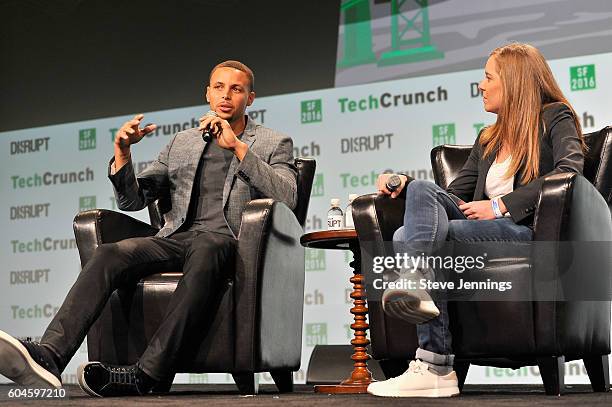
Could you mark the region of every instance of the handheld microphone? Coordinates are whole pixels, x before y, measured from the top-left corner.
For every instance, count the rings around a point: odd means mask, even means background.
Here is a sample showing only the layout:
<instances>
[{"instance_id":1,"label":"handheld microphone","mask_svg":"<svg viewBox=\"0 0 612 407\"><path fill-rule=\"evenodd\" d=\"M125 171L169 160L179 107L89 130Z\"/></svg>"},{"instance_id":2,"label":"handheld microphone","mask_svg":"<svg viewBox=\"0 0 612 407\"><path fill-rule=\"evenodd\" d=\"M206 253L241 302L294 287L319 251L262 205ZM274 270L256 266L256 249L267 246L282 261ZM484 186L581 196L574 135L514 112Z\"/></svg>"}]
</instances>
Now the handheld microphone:
<instances>
[{"instance_id":1,"label":"handheld microphone","mask_svg":"<svg viewBox=\"0 0 612 407\"><path fill-rule=\"evenodd\" d=\"M212 130L210 127L206 127L203 132L202 137L205 142L211 142L212 140ZM218 116L215 111L210 110L204 115L207 116L216 117Z\"/></svg>"},{"instance_id":2,"label":"handheld microphone","mask_svg":"<svg viewBox=\"0 0 612 407\"><path fill-rule=\"evenodd\" d=\"M385 186L391 192L393 192L397 190L401 184L401 178L397 175L393 174L388 180Z\"/></svg>"}]
</instances>

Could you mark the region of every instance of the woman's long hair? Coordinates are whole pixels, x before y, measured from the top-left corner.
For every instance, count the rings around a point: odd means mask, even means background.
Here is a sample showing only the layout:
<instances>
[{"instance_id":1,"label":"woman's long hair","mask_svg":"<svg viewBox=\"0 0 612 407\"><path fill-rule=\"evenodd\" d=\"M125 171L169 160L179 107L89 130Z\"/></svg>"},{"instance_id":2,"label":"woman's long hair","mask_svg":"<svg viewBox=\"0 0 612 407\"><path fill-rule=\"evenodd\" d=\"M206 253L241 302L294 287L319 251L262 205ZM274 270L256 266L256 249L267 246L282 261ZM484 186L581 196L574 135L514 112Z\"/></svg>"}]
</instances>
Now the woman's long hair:
<instances>
[{"instance_id":1,"label":"woman's long hair","mask_svg":"<svg viewBox=\"0 0 612 407\"><path fill-rule=\"evenodd\" d=\"M526 184L539 176L540 143L539 138L539 129L543 107L551 103L563 103L572 111L577 131L585 150L585 146L579 121L575 112L563 94L554 78L549 66L537 48L527 44L513 43L493 50L490 55L495 58L502 84L502 101L495 124L485 129L481 135L480 142L484 149L484 156L488 156L503 146L510 151L512 157L510 167L506 175L511 176L522 168L521 184Z\"/></svg>"}]
</instances>

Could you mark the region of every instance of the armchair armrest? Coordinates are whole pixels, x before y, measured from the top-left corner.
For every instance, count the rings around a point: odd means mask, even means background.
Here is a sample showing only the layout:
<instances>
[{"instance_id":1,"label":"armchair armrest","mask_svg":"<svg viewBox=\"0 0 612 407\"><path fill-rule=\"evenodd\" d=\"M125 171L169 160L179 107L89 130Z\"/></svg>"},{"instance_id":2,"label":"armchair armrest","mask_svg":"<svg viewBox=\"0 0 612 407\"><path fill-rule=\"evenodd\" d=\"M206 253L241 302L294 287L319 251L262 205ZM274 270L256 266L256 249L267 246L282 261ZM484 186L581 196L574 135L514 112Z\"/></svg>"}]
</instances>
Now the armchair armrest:
<instances>
[{"instance_id":1,"label":"armchair armrest","mask_svg":"<svg viewBox=\"0 0 612 407\"><path fill-rule=\"evenodd\" d=\"M575 348L587 349L598 354L603 346L609 353L610 306L609 295L606 299L606 288L610 292L610 281L609 248L602 253L599 248L612 240L612 221L609 207L604 198L586 178L574 172L548 176L542 185L534 220L534 240L550 242L545 244L546 250L538 250L538 254L533 257L536 292L544 292L547 301L534 301L534 323L536 340L539 352L560 354L571 352ZM586 327L576 331L575 326ZM590 296L598 301L588 301ZM604 264L593 268L593 264Z\"/></svg>"},{"instance_id":2,"label":"armchair armrest","mask_svg":"<svg viewBox=\"0 0 612 407\"><path fill-rule=\"evenodd\" d=\"M387 195L369 194L360 196L353 201L352 208L353 219L362 249L373 251L372 256L393 255L390 251L391 245L384 243L392 241L394 232L403 225L405 206L405 194L393 199ZM417 345L416 340L415 325L386 316L379 301L369 301L368 306L372 356L376 359L393 359L399 357L413 357ZM361 258L366 258L364 253Z\"/></svg>"},{"instance_id":3,"label":"armchair armrest","mask_svg":"<svg viewBox=\"0 0 612 407\"><path fill-rule=\"evenodd\" d=\"M361 241L374 242L381 245L386 241L392 241L393 235L396 230L403 225L403 220L405 208L405 195L401 195L394 199L387 195L380 195L375 193L357 197L352 204L353 217L356 229Z\"/></svg>"},{"instance_id":4,"label":"armchair armrest","mask_svg":"<svg viewBox=\"0 0 612 407\"><path fill-rule=\"evenodd\" d=\"M82 267L88 262L94 251L100 244L116 242L123 239L134 237L142 237L155 235L158 230L147 224L122 213L103 209L95 209L81 212L76 215L73 222L73 228L80 257Z\"/></svg>"},{"instance_id":5,"label":"armchair armrest","mask_svg":"<svg viewBox=\"0 0 612 407\"><path fill-rule=\"evenodd\" d=\"M275 366L283 365L290 369L299 369L301 350L305 271L304 264L304 249L299 242L303 231L295 215L285 204L269 199L258 199L250 202L243 212L236 259L236 272L234 284L236 319L235 331L236 335L235 366L237 371L252 371L266 367L273 356ZM280 356L286 360L279 361Z\"/></svg>"},{"instance_id":6,"label":"armchair armrest","mask_svg":"<svg viewBox=\"0 0 612 407\"><path fill-rule=\"evenodd\" d=\"M612 241L611 230L611 213L606 201L593 185L581 175L573 173L563 173L546 177L540 191L534 222L534 240L543 241Z\"/></svg>"}]
</instances>

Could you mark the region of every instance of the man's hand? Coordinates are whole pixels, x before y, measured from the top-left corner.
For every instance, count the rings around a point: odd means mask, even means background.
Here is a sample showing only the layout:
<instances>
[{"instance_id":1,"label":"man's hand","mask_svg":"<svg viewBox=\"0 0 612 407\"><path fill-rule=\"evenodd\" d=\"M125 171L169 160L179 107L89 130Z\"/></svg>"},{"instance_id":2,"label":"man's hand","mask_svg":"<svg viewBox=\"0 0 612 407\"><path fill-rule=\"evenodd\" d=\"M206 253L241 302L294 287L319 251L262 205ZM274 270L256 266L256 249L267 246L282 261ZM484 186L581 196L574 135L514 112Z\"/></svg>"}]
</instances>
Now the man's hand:
<instances>
[{"instance_id":1,"label":"man's hand","mask_svg":"<svg viewBox=\"0 0 612 407\"><path fill-rule=\"evenodd\" d=\"M477 201L474 201L462 204L459 207L464 214L468 219L475 220L491 220L496 218L492 208L491 201L489 200L481 200Z\"/></svg>"},{"instance_id":2,"label":"man's hand","mask_svg":"<svg viewBox=\"0 0 612 407\"><path fill-rule=\"evenodd\" d=\"M115 142L115 146L123 150L127 149L129 150L130 145L137 143L145 136L155 130L157 126L154 124L150 124L142 128L139 127L144 116L143 114L138 114L131 120L123 124L116 133Z\"/></svg>"},{"instance_id":3,"label":"man's hand","mask_svg":"<svg viewBox=\"0 0 612 407\"><path fill-rule=\"evenodd\" d=\"M142 114L138 114L131 120L124 123L119 129L116 134L114 143L115 149L115 171L119 170L123 165L129 161L130 157L130 145L137 143L145 136L155 130L157 126L154 124L150 124L141 129L140 125L144 115Z\"/></svg>"},{"instance_id":4,"label":"man's hand","mask_svg":"<svg viewBox=\"0 0 612 407\"><path fill-rule=\"evenodd\" d=\"M377 181L377 190L378 194L384 194L389 195L393 198L397 198L405 186L408 178L404 175L394 174L379 174ZM396 190L392 192L387 189L386 185L389 179L392 175L398 175L401 181L400 186Z\"/></svg>"},{"instance_id":5,"label":"man's hand","mask_svg":"<svg viewBox=\"0 0 612 407\"><path fill-rule=\"evenodd\" d=\"M249 147L237 137L228 121L218 117L206 115L200 118L200 123L199 130L203 131L208 128L211 133L216 139L219 147L232 151L236 155L239 160L243 159Z\"/></svg>"}]
</instances>

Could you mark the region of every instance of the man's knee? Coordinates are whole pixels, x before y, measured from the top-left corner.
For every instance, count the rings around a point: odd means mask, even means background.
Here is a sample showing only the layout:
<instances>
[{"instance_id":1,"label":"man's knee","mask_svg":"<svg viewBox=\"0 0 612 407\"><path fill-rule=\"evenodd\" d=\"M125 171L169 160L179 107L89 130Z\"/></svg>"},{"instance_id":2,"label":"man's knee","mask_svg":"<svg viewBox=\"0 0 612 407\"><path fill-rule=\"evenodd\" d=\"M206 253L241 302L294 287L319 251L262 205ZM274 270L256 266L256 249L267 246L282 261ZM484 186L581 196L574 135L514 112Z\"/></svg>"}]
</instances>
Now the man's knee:
<instances>
[{"instance_id":1,"label":"man's knee","mask_svg":"<svg viewBox=\"0 0 612 407\"><path fill-rule=\"evenodd\" d=\"M128 263L129 259L141 246L135 239L128 239L113 243L105 243L98 246L95 250L90 261L88 263L86 268L90 269L109 271L117 270L118 271L124 267L124 265Z\"/></svg>"}]
</instances>

